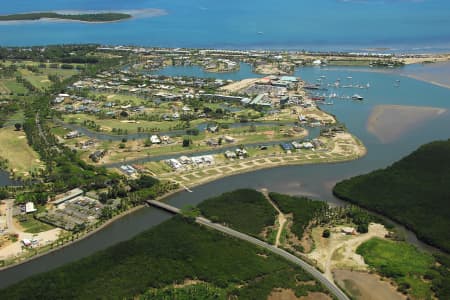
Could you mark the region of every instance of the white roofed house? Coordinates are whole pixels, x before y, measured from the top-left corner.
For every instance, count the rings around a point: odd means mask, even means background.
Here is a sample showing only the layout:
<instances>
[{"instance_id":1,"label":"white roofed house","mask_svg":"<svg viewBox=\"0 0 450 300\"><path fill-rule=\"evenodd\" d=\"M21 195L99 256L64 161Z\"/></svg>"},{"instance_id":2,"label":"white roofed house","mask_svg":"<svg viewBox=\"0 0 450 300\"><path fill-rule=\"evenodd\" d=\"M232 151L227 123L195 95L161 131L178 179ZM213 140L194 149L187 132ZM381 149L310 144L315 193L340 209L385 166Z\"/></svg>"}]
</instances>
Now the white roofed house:
<instances>
[{"instance_id":1,"label":"white roofed house","mask_svg":"<svg viewBox=\"0 0 450 300\"><path fill-rule=\"evenodd\" d=\"M186 156L181 156L179 159L179 161L183 164L191 164L192 162L191 158L190 158Z\"/></svg>"},{"instance_id":2,"label":"white roofed house","mask_svg":"<svg viewBox=\"0 0 450 300\"><path fill-rule=\"evenodd\" d=\"M229 159L232 159L237 157L236 153L232 151L229 151L229 150L225 152L225 157Z\"/></svg>"},{"instance_id":3,"label":"white roofed house","mask_svg":"<svg viewBox=\"0 0 450 300\"><path fill-rule=\"evenodd\" d=\"M35 207L33 202L27 202L25 205L25 212L28 213L26 214L35 212L38 210Z\"/></svg>"},{"instance_id":4,"label":"white roofed house","mask_svg":"<svg viewBox=\"0 0 450 300\"><path fill-rule=\"evenodd\" d=\"M159 144L161 143L161 139L156 135L152 135L150 138L151 143L154 144Z\"/></svg>"},{"instance_id":5,"label":"white roofed house","mask_svg":"<svg viewBox=\"0 0 450 300\"><path fill-rule=\"evenodd\" d=\"M166 162L172 169L177 170L183 167L182 166L182 165L179 160L175 159L171 158L173 159L170 159L166 160Z\"/></svg>"}]
</instances>

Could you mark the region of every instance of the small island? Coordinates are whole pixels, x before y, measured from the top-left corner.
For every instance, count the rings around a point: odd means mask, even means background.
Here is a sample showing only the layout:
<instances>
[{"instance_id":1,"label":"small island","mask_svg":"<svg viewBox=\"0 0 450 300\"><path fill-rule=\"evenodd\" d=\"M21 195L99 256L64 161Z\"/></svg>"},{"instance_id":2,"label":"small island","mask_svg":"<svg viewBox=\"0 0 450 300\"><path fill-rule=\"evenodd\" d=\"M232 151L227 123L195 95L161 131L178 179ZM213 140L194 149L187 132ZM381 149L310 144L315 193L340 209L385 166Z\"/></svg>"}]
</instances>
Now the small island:
<instances>
[{"instance_id":1,"label":"small island","mask_svg":"<svg viewBox=\"0 0 450 300\"><path fill-rule=\"evenodd\" d=\"M0 15L0 21L35 21L43 19L71 20L74 21L88 22L92 23L99 22L112 22L119 21L131 18L133 16L126 13L115 13L111 12L105 13L96 13L64 14L53 12L37 12L35 13L26 13L6 15Z\"/></svg>"}]
</instances>

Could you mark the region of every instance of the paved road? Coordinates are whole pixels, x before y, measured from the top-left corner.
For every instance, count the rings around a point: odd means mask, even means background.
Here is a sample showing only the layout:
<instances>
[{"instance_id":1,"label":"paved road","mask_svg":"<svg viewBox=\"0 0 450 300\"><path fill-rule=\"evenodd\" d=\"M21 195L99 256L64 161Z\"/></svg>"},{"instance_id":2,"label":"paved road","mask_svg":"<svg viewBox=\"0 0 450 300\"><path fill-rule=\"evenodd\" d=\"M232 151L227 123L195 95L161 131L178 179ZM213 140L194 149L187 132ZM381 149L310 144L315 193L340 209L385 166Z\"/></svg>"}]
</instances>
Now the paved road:
<instances>
[{"instance_id":1,"label":"paved road","mask_svg":"<svg viewBox=\"0 0 450 300\"><path fill-rule=\"evenodd\" d=\"M299 258L281 249L275 247L267 243L255 238L221 225L219 224L213 223L207 219L200 217L196 219L197 224L198 223L208 227L222 232L226 234L246 241L266 249L278 255L303 268L307 272L329 289L339 300L350 300L334 283L329 280L321 273L312 266L307 263Z\"/></svg>"}]
</instances>

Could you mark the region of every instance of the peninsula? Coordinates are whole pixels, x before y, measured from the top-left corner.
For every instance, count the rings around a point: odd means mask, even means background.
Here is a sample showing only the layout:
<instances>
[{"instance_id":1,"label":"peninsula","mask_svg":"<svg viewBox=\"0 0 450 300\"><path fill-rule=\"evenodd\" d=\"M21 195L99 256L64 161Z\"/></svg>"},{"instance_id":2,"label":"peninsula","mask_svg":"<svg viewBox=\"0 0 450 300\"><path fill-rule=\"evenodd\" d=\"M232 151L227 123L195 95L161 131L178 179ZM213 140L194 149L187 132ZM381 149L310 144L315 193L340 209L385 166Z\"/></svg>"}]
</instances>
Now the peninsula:
<instances>
[{"instance_id":1,"label":"peninsula","mask_svg":"<svg viewBox=\"0 0 450 300\"><path fill-rule=\"evenodd\" d=\"M0 21L35 21L44 19L67 20L85 22L93 23L104 22L112 22L119 21L131 18L132 15L125 13L116 13L112 12L102 13L81 13L65 14L54 12L37 12L33 13L25 13L5 15L0 15Z\"/></svg>"}]
</instances>

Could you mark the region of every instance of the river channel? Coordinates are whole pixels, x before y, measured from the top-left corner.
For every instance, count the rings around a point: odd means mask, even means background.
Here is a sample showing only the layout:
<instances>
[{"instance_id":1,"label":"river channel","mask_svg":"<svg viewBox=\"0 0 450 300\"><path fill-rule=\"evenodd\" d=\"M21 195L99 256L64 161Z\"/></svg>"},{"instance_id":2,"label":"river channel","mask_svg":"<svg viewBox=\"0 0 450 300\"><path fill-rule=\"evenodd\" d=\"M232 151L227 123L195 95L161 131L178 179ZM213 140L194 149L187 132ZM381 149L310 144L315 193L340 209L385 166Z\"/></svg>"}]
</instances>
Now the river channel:
<instances>
[{"instance_id":1,"label":"river channel","mask_svg":"<svg viewBox=\"0 0 450 300\"><path fill-rule=\"evenodd\" d=\"M342 203L331 194L332 187L336 182L349 177L387 166L416 149L420 145L434 140L450 138L450 90L427 83L393 74L379 73L367 68L319 68L309 67L297 70L295 75L301 77L309 82L315 82L319 79L331 83L337 80L353 85L370 83L370 88L357 90L357 93L364 97L364 101L357 101L337 99L333 100L333 105L322 105L323 109L335 115L354 134L364 143L368 150L367 155L361 159L344 163L278 167L228 177L193 188L193 193L181 192L168 198L166 202L179 207L189 204L196 204L209 197L239 188L267 188L272 191L298 195L306 195L338 205ZM150 207L145 207L118 220L102 230L82 240L64 248L12 268L0 272L0 288L19 281L31 275L50 270L69 262L74 261L132 237L168 219L170 215ZM447 111L437 116L410 126L394 139L386 142L368 131L367 126L368 119L374 108L379 105L395 105L433 107L446 109ZM187 72L184 66L161 71L165 75L181 75L200 76L201 69L193 67ZM404 229L408 240L422 248L427 247L415 238L414 234ZM238 73L228 74L233 79L247 78L249 74ZM344 92L350 95L356 92L350 89ZM219 74L221 78L227 79L227 74Z\"/></svg>"}]
</instances>

